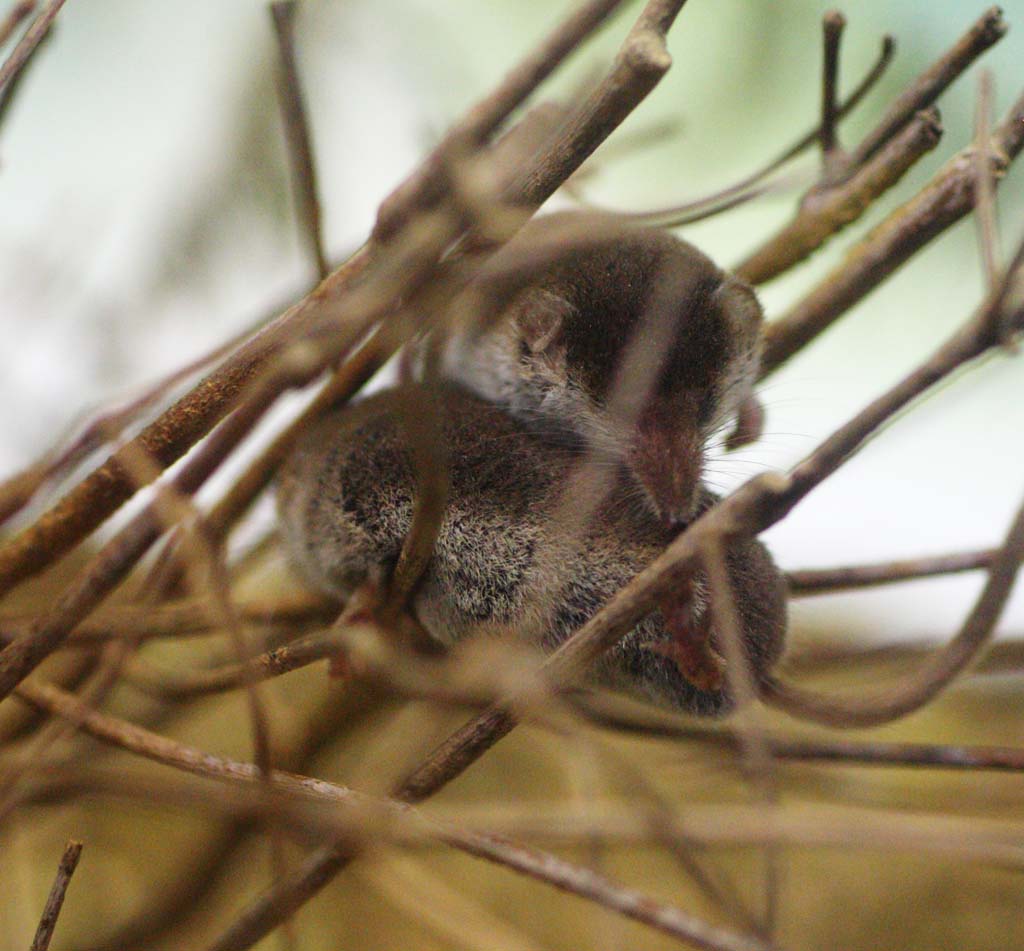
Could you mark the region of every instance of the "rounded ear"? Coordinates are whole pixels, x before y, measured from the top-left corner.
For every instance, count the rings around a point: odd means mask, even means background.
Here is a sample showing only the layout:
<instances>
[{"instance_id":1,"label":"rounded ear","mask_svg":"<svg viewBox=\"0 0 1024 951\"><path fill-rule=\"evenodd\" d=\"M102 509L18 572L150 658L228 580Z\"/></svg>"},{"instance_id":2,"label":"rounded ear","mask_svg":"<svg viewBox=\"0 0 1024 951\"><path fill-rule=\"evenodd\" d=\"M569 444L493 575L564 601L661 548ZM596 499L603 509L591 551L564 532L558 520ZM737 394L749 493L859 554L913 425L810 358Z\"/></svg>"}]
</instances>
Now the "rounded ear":
<instances>
[{"instance_id":1,"label":"rounded ear","mask_svg":"<svg viewBox=\"0 0 1024 951\"><path fill-rule=\"evenodd\" d=\"M728 275L713 295L728 320L735 322L737 329L759 331L763 318L763 311L753 288L732 275Z\"/></svg>"},{"instance_id":2,"label":"rounded ear","mask_svg":"<svg viewBox=\"0 0 1024 951\"><path fill-rule=\"evenodd\" d=\"M513 308L512 318L520 332L523 339L532 353L538 354L549 350L561 341L565 322L573 310L572 305L562 297L549 291L541 289L531 289L524 293L517 301Z\"/></svg>"}]
</instances>

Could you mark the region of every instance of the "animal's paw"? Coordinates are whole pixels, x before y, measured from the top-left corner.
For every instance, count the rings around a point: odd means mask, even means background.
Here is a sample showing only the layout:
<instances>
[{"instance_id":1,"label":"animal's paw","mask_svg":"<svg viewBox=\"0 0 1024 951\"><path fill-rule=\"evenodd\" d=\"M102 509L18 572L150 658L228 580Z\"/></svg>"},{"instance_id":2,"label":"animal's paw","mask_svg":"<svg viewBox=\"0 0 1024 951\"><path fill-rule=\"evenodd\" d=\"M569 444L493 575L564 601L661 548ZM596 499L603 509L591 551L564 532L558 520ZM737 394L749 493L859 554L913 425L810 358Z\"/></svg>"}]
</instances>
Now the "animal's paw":
<instances>
[{"instance_id":1,"label":"animal's paw","mask_svg":"<svg viewBox=\"0 0 1024 951\"><path fill-rule=\"evenodd\" d=\"M724 687L725 673L725 661L712 644L711 616L709 610L697 608L692 598L676 599L663 603L661 608L669 638L644 645L650 650L663 656L672 662L686 681L705 693L716 693Z\"/></svg>"}]
</instances>

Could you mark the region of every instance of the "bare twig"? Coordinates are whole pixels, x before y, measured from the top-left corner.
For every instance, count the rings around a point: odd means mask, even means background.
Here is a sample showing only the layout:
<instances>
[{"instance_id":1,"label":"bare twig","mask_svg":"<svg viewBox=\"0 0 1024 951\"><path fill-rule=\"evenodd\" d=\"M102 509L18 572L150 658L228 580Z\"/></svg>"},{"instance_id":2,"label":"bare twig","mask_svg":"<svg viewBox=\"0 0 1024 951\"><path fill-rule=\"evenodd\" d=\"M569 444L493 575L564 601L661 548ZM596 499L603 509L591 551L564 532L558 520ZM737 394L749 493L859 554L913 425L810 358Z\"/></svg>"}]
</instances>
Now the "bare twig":
<instances>
[{"instance_id":1,"label":"bare twig","mask_svg":"<svg viewBox=\"0 0 1024 951\"><path fill-rule=\"evenodd\" d=\"M998 7L988 9L952 47L923 73L909 88L896 99L875 127L852 152L849 159L851 167L858 168L919 111L928 107L984 52L1006 34L1007 26Z\"/></svg>"},{"instance_id":2,"label":"bare twig","mask_svg":"<svg viewBox=\"0 0 1024 951\"><path fill-rule=\"evenodd\" d=\"M824 47L823 66L821 127L819 141L827 176L829 172L829 165L837 153L839 146L836 127L839 111L837 104L837 95L840 49L842 33L847 21L842 13L836 10L827 11L823 19L823 43Z\"/></svg>"},{"instance_id":3,"label":"bare twig","mask_svg":"<svg viewBox=\"0 0 1024 951\"><path fill-rule=\"evenodd\" d=\"M811 738L793 737L767 732L761 735L773 757L778 761L840 764L866 766L1019 772L1024 771L1024 749L1015 747L848 740L832 738ZM735 729L711 728L678 721L665 716L639 715L584 696L575 700L574 707L590 722L616 731L652 738L688 742L743 753L742 737Z\"/></svg>"},{"instance_id":4,"label":"bare twig","mask_svg":"<svg viewBox=\"0 0 1024 951\"><path fill-rule=\"evenodd\" d=\"M25 32L20 41L0 68L0 94L25 66L45 36L64 3L66 0L48 0Z\"/></svg>"},{"instance_id":5,"label":"bare twig","mask_svg":"<svg viewBox=\"0 0 1024 951\"><path fill-rule=\"evenodd\" d=\"M273 781L276 793L298 799L345 806L369 820L372 816L391 823L407 824L458 849L534 877L700 947L717 951L768 951L758 940L709 926L702 921L592 872L537 850L528 849L495 836L466 831L429 819L403 804L372 798L332 783L275 771ZM19 697L59 715L72 717L92 736L145 757L197 775L249 784L262 784L258 768L207 754L119 719L87 709L73 697L52 686L26 683L19 688ZM350 835L363 835L362 822L344 824ZM296 872L299 876L306 871L305 865Z\"/></svg>"},{"instance_id":6,"label":"bare twig","mask_svg":"<svg viewBox=\"0 0 1024 951\"><path fill-rule=\"evenodd\" d=\"M670 67L671 59L665 46L665 37L686 0L649 0L627 37L608 74L569 117L546 148L542 160L515 177L506 190L506 198L510 204L540 205L575 171L650 92Z\"/></svg>"},{"instance_id":7,"label":"bare twig","mask_svg":"<svg viewBox=\"0 0 1024 951\"><path fill-rule=\"evenodd\" d=\"M402 387L398 388L398 419L410 454L415 482L415 492L411 525L403 542L386 594L385 617L393 619L408 606L433 554L436 539L444 517L449 490L449 463L441 404L438 394L435 366L425 371L430 379L427 387L414 389ZM428 345L432 352L439 342L431 341ZM428 362L432 367L436 361L428 357Z\"/></svg>"},{"instance_id":8,"label":"bare twig","mask_svg":"<svg viewBox=\"0 0 1024 951\"><path fill-rule=\"evenodd\" d=\"M301 638L289 644L261 654L242 663L238 662L204 670L183 672L176 670L155 672L139 661L130 662L125 669L125 681L152 695L168 699L184 699L238 688L253 680L266 680L300 668L332 656L338 652L337 639L329 634L317 634Z\"/></svg>"},{"instance_id":9,"label":"bare twig","mask_svg":"<svg viewBox=\"0 0 1024 951\"><path fill-rule=\"evenodd\" d=\"M483 143L554 69L621 5L621 0L590 0L578 7L510 71L498 87L471 108L459 122L454 125L420 167L381 204L373 236L376 242L387 242L396 234L412 213L436 203L441 197L451 159Z\"/></svg>"},{"instance_id":10,"label":"bare twig","mask_svg":"<svg viewBox=\"0 0 1024 951\"><path fill-rule=\"evenodd\" d=\"M740 708L738 734L749 781L754 785L766 810L770 810L778 805L778 789L771 749L765 740L753 706L757 693L756 678L743 643L742 628L727 567L725 548L720 539L712 539L703 547L703 559L710 590L710 608L725 651L727 679L730 691ZM770 940L776 929L780 883L782 873L780 852L770 843L764 850L764 933Z\"/></svg>"},{"instance_id":11,"label":"bare twig","mask_svg":"<svg viewBox=\"0 0 1024 951\"><path fill-rule=\"evenodd\" d=\"M626 220L657 224L663 227L676 227L718 214L776 187L785 187L786 182L771 184L759 184L807 149L820 139L820 126L816 126L787 147L778 155L754 171L731 185L700 198L658 209L638 212L623 212L598 209L618 216ZM883 39L879 56L857 87L837 108L836 119L841 119L851 112L883 76L894 56L895 44L893 37L887 35Z\"/></svg>"},{"instance_id":12,"label":"bare twig","mask_svg":"<svg viewBox=\"0 0 1024 951\"><path fill-rule=\"evenodd\" d=\"M979 76L977 98L975 108L975 135L974 148L975 170L975 217L983 273L990 291L996 284L1000 273L999 231L996 216L994 174L995 166L990 153L991 145L990 127L993 97L992 74L987 70L982 70Z\"/></svg>"},{"instance_id":13,"label":"bare twig","mask_svg":"<svg viewBox=\"0 0 1024 951\"><path fill-rule=\"evenodd\" d=\"M279 96L291 165L300 230L305 240L319 280L325 279L330 272L323 246L316 169L307 119L307 113L296 63L294 37L295 0L279 0L270 4L270 10L276 34L281 64Z\"/></svg>"},{"instance_id":14,"label":"bare twig","mask_svg":"<svg viewBox=\"0 0 1024 951\"><path fill-rule=\"evenodd\" d=\"M955 676L968 666L989 639L1011 590L1024 555L1024 505L1022 505L1001 548L990 564L988 581L959 632L946 647L932 655L920 669L893 689L860 694L856 697L827 697L769 677L764 686L764 695L768 701L797 717L840 727L867 726L885 723L919 708L949 684Z\"/></svg>"},{"instance_id":15,"label":"bare twig","mask_svg":"<svg viewBox=\"0 0 1024 951\"><path fill-rule=\"evenodd\" d=\"M872 586L987 568L999 549L985 549L881 563L820 569L806 569L787 572L786 576L790 597L801 597Z\"/></svg>"},{"instance_id":16,"label":"bare twig","mask_svg":"<svg viewBox=\"0 0 1024 951\"><path fill-rule=\"evenodd\" d=\"M973 146L961 152L945 165L921 191L904 205L897 209L847 252L840 264L788 312L767 326L765 355L762 360L762 376L769 375L833 323L836 319L880 284L915 253L973 209L976 177ZM999 177L1024 147L1024 98L1022 94L994 133L991 140L994 172Z\"/></svg>"},{"instance_id":17,"label":"bare twig","mask_svg":"<svg viewBox=\"0 0 1024 951\"><path fill-rule=\"evenodd\" d=\"M24 20L35 11L36 0L21 0L14 4L0 23L0 47L5 45Z\"/></svg>"},{"instance_id":18,"label":"bare twig","mask_svg":"<svg viewBox=\"0 0 1024 951\"><path fill-rule=\"evenodd\" d=\"M229 357L221 366L135 438L135 445L162 467L170 466L235 406L244 388L293 341L308 335L327 320L371 262L375 263L382 240L392 246L402 224L424 205L450 157L494 130L571 51L602 22L621 0L592 0L565 21L534 53L529 54L498 88L469 111L429 159L382 206L375 232L376 240L335 271L313 291ZM43 569L87 536L140 488L128 476L117 453L75 487L58 504L0 550L0 594ZM610 114L597 113L593 121L602 131L586 136L586 146L592 150L623 119L625 99L634 105L644 97L620 86L621 70L614 74L616 90L606 90ZM379 313L406 288L404 255L386 260L393 290L375 305ZM423 256L415 270L434 263L457 234L441 229L432 253L421 246ZM573 166L564 173L569 175L590 153L581 151L574 163L566 160L567 142L558 142L559 167ZM670 3L652 2L653 22L667 22L665 9L677 11L683 0ZM544 152L538 161L546 170L538 175L550 193L558 186ZM429 215L412 229L418 234L435 227L445 215ZM509 190L512 205L530 203L537 187L532 192ZM361 325L357 337L369 328Z\"/></svg>"},{"instance_id":19,"label":"bare twig","mask_svg":"<svg viewBox=\"0 0 1024 951\"><path fill-rule=\"evenodd\" d=\"M71 840L67 844L59 864L58 869L39 924L31 946L30 951L48 951L57 920L64 902L68 887L79 862L83 846L79 841Z\"/></svg>"},{"instance_id":20,"label":"bare twig","mask_svg":"<svg viewBox=\"0 0 1024 951\"><path fill-rule=\"evenodd\" d=\"M937 111L931 110L920 114L850 177L833 184L826 178L823 185L814 187L806 196L793 220L735 268L736 273L753 284L763 283L794 266L824 244L827 239L858 219L885 191L894 186L913 165L938 144L942 132Z\"/></svg>"}]
</instances>

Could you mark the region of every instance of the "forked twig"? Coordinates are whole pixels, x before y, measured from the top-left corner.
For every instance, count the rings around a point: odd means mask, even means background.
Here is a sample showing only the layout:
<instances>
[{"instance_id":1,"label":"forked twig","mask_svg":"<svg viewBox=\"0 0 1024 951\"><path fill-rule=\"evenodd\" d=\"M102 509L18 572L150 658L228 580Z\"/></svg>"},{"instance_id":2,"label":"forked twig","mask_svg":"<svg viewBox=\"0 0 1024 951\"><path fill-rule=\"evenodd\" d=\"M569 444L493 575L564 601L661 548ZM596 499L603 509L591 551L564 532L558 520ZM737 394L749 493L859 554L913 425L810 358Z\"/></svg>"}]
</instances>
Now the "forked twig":
<instances>
[{"instance_id":1,"label":"forked twig","mask_svg":"<svg viewBox=\"0 0 1024 951\"><path fill-rule=\"evenodd\" d=\"M762 363L762 377L770 375L888 277L915 253L973 209L976 177L973 148L967 148L946 163L924 188L906 203L892 212L863 238L846 252L841 263L789 310L767 326L765 351ZM993 132L990 146L995 174L1000 176L1024 148L1024 98L1022 94Z\"/></svg>"}]
</instances>

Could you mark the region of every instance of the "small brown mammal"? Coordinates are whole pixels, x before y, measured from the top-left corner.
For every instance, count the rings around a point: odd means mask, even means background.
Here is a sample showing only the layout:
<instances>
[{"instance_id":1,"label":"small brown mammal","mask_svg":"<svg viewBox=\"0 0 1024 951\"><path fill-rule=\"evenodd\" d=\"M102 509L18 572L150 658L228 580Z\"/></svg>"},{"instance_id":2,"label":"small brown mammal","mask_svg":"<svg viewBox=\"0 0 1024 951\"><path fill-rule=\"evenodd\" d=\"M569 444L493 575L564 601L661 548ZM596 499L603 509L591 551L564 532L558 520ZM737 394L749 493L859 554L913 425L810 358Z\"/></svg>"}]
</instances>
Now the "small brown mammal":
<instances>
[{"instance_id":1,"label":"small brown mammal","mask_svg":"<svg viewBox=\"0 0 1024 951\"><path fill-rule=\"evenodd\" d=\"M751 391L760 363L762 310L751 288L718 267L698 249L660 229L618 229L607 238L590 242L563 256L511 302L503 318L486 334L460 337L450 349L445 373L482 397L504 408L532 426L565 431L622 459L655 512L668 523L681 526L692 520L708 440L738 419L730 446L758 437L761 411ZM645 391L626 392L637 401L628 420L613 412L609 400L619 375L631 369L649 377ZM521 241L528 242L547 220L543 218L524 229ZM563 215L551 219L586 221L582 216Z\"/></svg>"},{"instance_id":2,"label":"small brown mammal","mask_svg":"<svg viewBox=\"0 0 1024 951\"><path fill-rule=\"evenodd\" d=\"M588 620L611 596L662 551L674 533L641 503L625 470L580 544L564 553L550 536L551 514L579 454L560 440L531 431L514 417L458 387L446 387L440 395L444 434L451 451L449 501L431 561L411 605L420 623L441 643L452 643L482 626L500 625L535 632L545 648L554 648ZM281 521L289 547L304 574L325 592L346 596L367 579L382 583L394 564L411 521L415 486L412 464L394 413L396 395L392 390L328 415L310 432L283 471L278 495ZM604 682L672 708L707 714L722 713L731 705L726 688L699 689L666 654L675 635L663 611L654 611L605 656L597 676ZM765 547L752 540L737 544L728 552L728 567L747 654L756 675L765 672L781 652L785 628L785 598L780 578ZM703 630L714 648L719 636L709 621L701 576L679 601L695 629ZM533 596L557 570L566 581L550 604L539 604ZM697 506L708 507L715 499L703 490Z\"/></svg>"}]
</instances>

